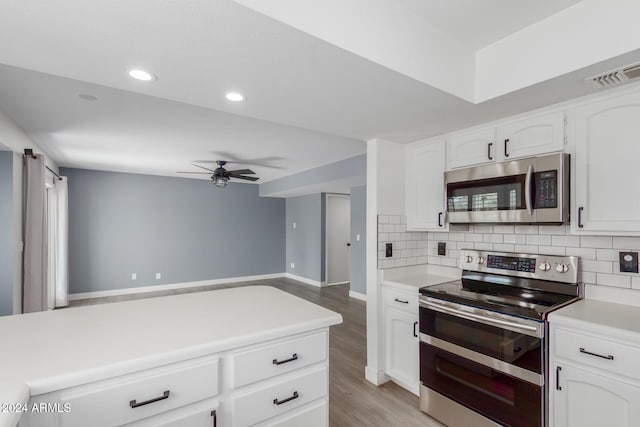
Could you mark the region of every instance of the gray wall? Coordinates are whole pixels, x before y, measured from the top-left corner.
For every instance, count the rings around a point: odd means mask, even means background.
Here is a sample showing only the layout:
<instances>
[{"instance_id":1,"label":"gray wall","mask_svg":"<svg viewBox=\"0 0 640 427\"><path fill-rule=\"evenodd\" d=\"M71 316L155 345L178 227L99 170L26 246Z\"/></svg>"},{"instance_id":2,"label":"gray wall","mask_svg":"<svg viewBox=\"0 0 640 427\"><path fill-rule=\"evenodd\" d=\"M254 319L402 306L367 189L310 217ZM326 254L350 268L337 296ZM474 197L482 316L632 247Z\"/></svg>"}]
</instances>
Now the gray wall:
<instances>
[{"instance_id":1,"label":"gray wall","mask_svg":"<svg viewBox=\"0 0 640 427\"><path fill-rule=\"evenodd\" d=\"M210 181L62 168L61 173L69 178L70 260L70 293L101 291L144 286L277 273L284 272L285 236L285 201L281 199L259 198L257 185L233 183L223 190L214 188ZM155 280L155 272L162 272L162 280ZM137 280L131 280L131 273L137 273Z\"/></svg>"},{"instance_id":2,"label":"gray wall","mask_svg":"<svg viewBox=\"0 0 640 427\"><path fill-rule=\"evenodd\" d=\"M13 153L10 151L0 151L0 315L8 315L13 313L13 267L14 261L12 248L14 239L13 230Z\"/></svg>"},{"instance_id":3,"label":"gray wall","mask_svg":"<svg viewBox=\"0 0 640 427\"><path fill-rule=\"evenodd\" d=\"M260 194L264 196L283 197L290 197L328 192L333 193L348 193L351 187L366 185L366 153L318 167L264 183L260 185Z\"/></svg>"},{"instance_id":4,"label":"gray wall","mask_svg":"<svg viewBox=\"0 0 640 427\"><path fill-rule=\"evenodd\" d=\"M360 186L351 188L350 219L350 238L351 242L350 261L350 290L366 295L366 186ZM356 241L356 234L360 234L360 241Z\"/></svg>"},{"instance_id":5,"label":"gray wall","mask_svg":"<svg viewBox=\"0 0 640 427\"><path fill-rule=\"evenodd\" d=\"M324 194L316 194L312 195L295 197L286 199L286 272L309 279L321 282L325 280L325 235L325 210L324 206L326 199ZM295 268L291 268L291 263L295 263ZM296 229L292 228L295 221Z\"/></svg>"}]
</instances>

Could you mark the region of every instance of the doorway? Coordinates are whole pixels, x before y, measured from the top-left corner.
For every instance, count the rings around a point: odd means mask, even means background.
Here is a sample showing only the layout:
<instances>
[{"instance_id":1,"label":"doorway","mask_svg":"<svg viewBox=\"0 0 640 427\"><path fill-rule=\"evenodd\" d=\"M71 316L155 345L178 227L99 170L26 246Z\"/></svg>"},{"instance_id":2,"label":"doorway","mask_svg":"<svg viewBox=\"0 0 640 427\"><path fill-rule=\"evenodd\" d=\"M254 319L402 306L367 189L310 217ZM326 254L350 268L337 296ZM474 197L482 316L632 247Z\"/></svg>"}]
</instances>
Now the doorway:
<instances>
[{"instance_id":1,"label":"doorway","mask_svg":"<svg viewBox=\"0 0 640 427\"><path fill-rule=\"evenodd\" d=\"M328 285L334 285L348 283L350 278L350 196L339 194L326 194L326 201L325 236L326 279Z\"/></svg>"}]
</instances>

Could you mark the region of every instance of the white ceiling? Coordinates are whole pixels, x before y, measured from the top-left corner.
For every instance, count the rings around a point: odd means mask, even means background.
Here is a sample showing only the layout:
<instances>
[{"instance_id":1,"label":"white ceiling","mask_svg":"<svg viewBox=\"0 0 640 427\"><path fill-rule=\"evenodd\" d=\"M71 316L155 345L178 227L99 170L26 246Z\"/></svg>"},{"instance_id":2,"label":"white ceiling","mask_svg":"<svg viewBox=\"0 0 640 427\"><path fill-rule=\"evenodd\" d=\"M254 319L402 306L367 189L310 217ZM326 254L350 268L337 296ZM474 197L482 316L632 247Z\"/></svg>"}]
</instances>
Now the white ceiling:
<instances>
[{"instance_id":1,"label":"white ceiling","mask_svg":"<svg viewBox=\"0 0 640 427\"><path fill-rule=\"evenodd\" d=\"M456 39L460 42L474 49L481 48L581 1L581 0L456 0L396 0L401 2L409 9Z\"/></svg>"},{"instance_id":2,"label":"white ceiling","mask_svg":"<svg viewBox=\"0 0 640 427\"><path fill-rule=\"evenodd\" d=\"M218 158L213 152L227 152L242 158L279 158L271 163L279 168L256 168L262 182L362 153L367 139L380 138L406 143L596 91L582 80L589 75L640 59L640 51L626 47L615 55L570 68L477 105L403 73L401 69L354 52L229 0L56 0L6 0L0 2L0 65L0 104L0 109L15 120L53 159L65 166L169 175L189 167L191 160ZM454 39L467 46L461 50L467 53L577 2L566 0L528 2L523 0L402 0L404 9L441 31L444 40ZM132 66L146 67L159 77L154 83L132 81L125 72ZM242 91L248 99L239 105L231 103L222 96L229 90ZM388 0L351 0L343 4L381 6ZM401 51L405 58L429 57L427 51ZM97 102L81 101L77 96L83 92L99 97ZM446 61L438 65L446 74L451 68ZM321 7L329 1L298 4ZM402 27L390 27L385 30L402 34ZM287 0L273 0L261 4L285 4ZM586 0L582 3L596 3L603 0Z\"/></svg>"}]
</instances>

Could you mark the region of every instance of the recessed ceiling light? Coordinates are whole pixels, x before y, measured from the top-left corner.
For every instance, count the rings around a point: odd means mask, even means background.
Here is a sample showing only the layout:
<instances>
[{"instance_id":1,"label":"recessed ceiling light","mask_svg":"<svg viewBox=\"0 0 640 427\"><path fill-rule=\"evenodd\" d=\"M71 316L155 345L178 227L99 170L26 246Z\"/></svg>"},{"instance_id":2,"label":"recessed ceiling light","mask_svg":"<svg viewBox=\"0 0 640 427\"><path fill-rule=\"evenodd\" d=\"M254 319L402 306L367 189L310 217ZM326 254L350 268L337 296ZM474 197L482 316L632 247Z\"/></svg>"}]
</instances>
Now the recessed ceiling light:
<instances>
[{"instance_id":1,"label":"recessed ceiling light","mask_svg":"<svg viewBox=\"0 0 640 427\"><path fill-rule=\"evenodd\" d=\"M230 92L225 95L226 99L232 101L236 102L243 101L245 96L240 93L234 92Z\"/></svg>"},{"instance_id":2,"label":"recessed ceiling light","mask_svg":"<svg viewBox=\"0 0 640 427\"><path fill-rule=\"evenodd\" d=\"M79 94L78 97L84 100L89 101L96 101L99 99L95 96L90 94L82 93L83 94Z\"/></svg>"},{"instance_id":3,"label":"recessed ceiling light","mask_svg":"<svg viewBox=\"0 0 640 427\"><path fill-rule=\"evenodd\" d=\"M128 73L132 78L143 81L152 81L156 79L156 76L149 72L141 69L131 69Z\"/></svg>"}]
</instances>

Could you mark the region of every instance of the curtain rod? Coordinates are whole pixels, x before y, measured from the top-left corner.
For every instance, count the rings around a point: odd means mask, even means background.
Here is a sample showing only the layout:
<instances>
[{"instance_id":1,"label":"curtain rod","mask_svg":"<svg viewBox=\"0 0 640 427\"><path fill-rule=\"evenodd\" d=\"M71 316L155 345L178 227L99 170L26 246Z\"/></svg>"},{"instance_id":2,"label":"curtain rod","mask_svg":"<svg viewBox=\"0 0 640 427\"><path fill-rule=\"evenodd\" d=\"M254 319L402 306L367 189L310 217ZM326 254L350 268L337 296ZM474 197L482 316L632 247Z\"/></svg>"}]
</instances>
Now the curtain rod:
<instances>
[{"instance_id":1,"label":"curtain rod","mask_svg":"<svg viewBox=\"0 0 640 427\"><path fill-rule=\"evenodd\" d=\"M45 168L61 181L63 180L61 176L45 164ZM24 155L26 156L30 156L35 159L36 157L34 153L33 154L33 149L25 149L24 151Z\"/></svg>"}]
</instances>

